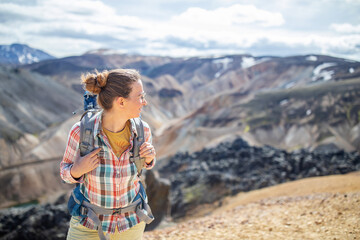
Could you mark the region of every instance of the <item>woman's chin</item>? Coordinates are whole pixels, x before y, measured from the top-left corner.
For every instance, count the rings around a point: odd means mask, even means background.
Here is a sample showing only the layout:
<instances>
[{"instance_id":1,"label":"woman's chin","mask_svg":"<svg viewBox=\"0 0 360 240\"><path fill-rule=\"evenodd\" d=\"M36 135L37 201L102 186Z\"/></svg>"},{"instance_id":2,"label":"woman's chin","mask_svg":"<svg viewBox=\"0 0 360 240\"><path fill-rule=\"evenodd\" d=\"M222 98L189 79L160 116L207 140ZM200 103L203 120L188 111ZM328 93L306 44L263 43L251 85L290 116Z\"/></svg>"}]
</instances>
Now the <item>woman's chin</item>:
<instances>
[{"instance_id":1,"label":"woman's chin","mask_svg":"<svg viewBox=\"0 0 360 240\"><path fill-rule=\"evenodd\" d=\"M139 118L141 114L141 112L137 113L139 114L134 114L132 118Z\"/></svg>"}]
</instances>

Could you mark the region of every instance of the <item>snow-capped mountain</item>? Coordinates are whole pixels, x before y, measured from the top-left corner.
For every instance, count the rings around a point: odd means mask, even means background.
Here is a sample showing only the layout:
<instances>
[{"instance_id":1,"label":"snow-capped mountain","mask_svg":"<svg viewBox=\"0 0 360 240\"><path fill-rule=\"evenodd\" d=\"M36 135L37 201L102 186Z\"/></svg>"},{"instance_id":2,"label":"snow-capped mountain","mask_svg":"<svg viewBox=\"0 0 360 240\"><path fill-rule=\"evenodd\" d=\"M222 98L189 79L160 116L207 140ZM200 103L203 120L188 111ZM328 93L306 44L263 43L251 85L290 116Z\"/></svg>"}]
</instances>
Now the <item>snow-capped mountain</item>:
<instances>
[{"instance_id":1,"label":"snow-capped mountain","mask_svg":"<svg viewBox=\"0 0 360 240\"><path fill-rule=\"evenodd\" d=\"M12 44L10 45L0 45L0 64L28 64L41 61L44 60L56 58L52 56L43 51L29 47L28 45L20 44Z\"/></svg>"}]
</instances>

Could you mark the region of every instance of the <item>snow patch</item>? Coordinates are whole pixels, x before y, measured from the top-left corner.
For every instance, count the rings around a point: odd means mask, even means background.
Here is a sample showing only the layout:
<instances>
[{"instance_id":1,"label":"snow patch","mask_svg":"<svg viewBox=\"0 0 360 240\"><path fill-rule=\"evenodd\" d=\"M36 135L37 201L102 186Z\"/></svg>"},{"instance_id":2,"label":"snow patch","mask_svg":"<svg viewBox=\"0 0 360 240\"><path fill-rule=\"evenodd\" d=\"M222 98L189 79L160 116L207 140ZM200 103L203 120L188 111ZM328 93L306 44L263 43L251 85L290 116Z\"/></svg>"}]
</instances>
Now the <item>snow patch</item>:
<instances>
[{"instance_id":1,"label":"snow patch","mask_svg":"<svg viewBox=\"0 0 360 240\"><path fill-rule=\"evenodd\" d=\"M18 56L19 63L24 64L24 63L28 63L39 62L39 58L35 56L34 56L30 53L25 54L27 55L22 55Z\"/></svg>"},{"instance_id":2,"label":"snow patch","mask_svg":"<svg viewBox=\"0 0 360 240\"><path fill-rule=\"evenodd\" d=\"M355 72L354 68L350 68L349 70L349 74L350 72L351 74Z\"/></svg>"},{"instance_id":3,"label":"snow patch","mask_svg":"<svg viewBox=\"0 0 360 240\"><path fill-rule=\"evenodd\" d=\"M31 53L27 53L26 57L29 61L30 59L30 62L39 62L39 60L35 55L34 57Z\"/></svg>"},{"instance_id":4,"label":"snow patch","mask_svg":"<svg viewBox=\"0 0 360 240\"><path fill-rule=\"evenodd\" d=\"M308 109L306 112L306 114L307 116L311 114L312 113L311 109Z\"/></svg>"},{"instance_id":5,"label":"snow patch","mask_svg":"<svg viewBox=\"0 0 360 240\"><path fill-rule=\"evenodd\" d=\"M280 101L280 105L282 106L287 104L289 102L288 99L283 99L285 100Z\"/></svg>"},{"instance_id":6,"label":"snow patch","mask_svg":"<svg viewBox=\"0 0 360 240\"><path fill-rule=\"evenodd\" d=\"M22 55L18 57L18 59L20 63L24 63L26 60L24 55Z\"/></svg>"},{"instance_id":7,"label":"snow patch","mask_svg":"<svg viewBox=\"0 0 360 240\"><path fill-rule=\"evenodd\" d=\"M248 68L257 64L257 63L253 57L243 57L242 60L242 68Z\"/></svg>"},{"instance_id":8,"label":"snow patch","mask_svg":"<svg viewBox=\"0 0 360 240\"><path fill-rule=\"evenodd\" d=\"M292 81L293 82L290 82L285 85L285 89L287 89L291 88L295 86L296 82Z\"/></svg>"},{"instance_id":9,"label":"snow patch","mask_svg":"<svg viewBox=\"0 0 360 240\"><path fill-rule=\"evenodd\" d=\"M103 54L104 55L113 55L120 54L118 55L125 53L119 50L106 50L108 51L104 51Z\"/></svg>"},{"instance_id":10,"label":"snow patch","mask_svg":"<svg viewBox=\"0 0 360 240\"><path fill-rule=\"evenodd\" d=\"M323 81L327 81L332 79L332 75L334 74L334 71L326 71L323 69L338 65L335 63L324 63L318 66L313 70L313 74L312 81L323 80Z\"/></svg>"},{"instance_id":11,"label":"snow patch","mask_svg":"<svg viewBox=\"0 0 360 240\"><path fill-rule=\"evenodd\" d=\"M226 69L228 68L229 63L232 63L233 61L233 59L231 58L220 58L222 59L217 59L213 60L213 63L216 64L222 64L223 68Z\"/></svg>"},{"instance_id":12,"label":"snow patch","mask_svg":"<svg viewBox=\"0 0 360 240\"><path fill-rule=\"evenodd\" d=\"M212 61L212 63L218 65L222 66L222 68L216 73L215 73L214 77L217 78L229 68L230 63L234 62L232 58L222 58L220 59L216 59Z\"/></svg>"},{"instance_id":13,"label":"snow patch","mask_svg":"<svg viewBox=\"0 0 360 240\"><path fill-rule=\"evenodd\" d=\"M316 61L319 59L315 56L309 56L305 58L307 59L305 60L310 61Z\"/></svg>"}]
</instances>

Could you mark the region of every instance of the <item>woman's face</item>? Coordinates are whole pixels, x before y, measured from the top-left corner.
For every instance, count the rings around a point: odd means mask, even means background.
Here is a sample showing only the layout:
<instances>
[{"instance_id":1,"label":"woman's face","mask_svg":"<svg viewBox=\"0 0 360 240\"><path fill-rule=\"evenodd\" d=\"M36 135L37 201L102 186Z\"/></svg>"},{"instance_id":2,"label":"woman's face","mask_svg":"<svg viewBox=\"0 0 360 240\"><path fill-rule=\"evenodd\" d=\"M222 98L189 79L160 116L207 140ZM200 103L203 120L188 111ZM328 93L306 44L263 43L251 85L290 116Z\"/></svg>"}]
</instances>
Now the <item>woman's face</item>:
<instances>
[{"instance_id":1,"label":"woman's face","mask_svg":"<svg viewBox=\"0 0 360 240\"><path fill-rule=\"evenodd\" d=\"M143 89L142 81L140 80L138 81L133 83L132 86L132 90L129 95L130 96L126 99L127 101L127 109L129 113L130 116L128 117L133 118L139 117L142 109L142 107L147 105L147 102L145 98L145 93Z\"/></svg>"}]
</instances>

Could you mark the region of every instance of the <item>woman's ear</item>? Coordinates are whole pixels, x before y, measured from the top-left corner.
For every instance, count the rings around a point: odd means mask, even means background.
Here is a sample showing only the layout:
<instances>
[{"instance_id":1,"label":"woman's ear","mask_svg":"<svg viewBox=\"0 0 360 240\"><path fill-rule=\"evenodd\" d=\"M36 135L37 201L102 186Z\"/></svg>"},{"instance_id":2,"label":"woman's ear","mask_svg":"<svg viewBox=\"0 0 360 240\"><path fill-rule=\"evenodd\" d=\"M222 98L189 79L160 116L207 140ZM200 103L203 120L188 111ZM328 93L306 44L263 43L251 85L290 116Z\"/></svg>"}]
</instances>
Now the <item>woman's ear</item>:
<instances>
[{"instance_id":1,"label":"woman's ear","mask_svg":"<svg viewBox=\"0 0 360 240\"><path fill-rule=\"evenodd\" d=\"M117 103L115 104L121 108L123 108L125 104L125 98L121 97L117 97L119 98L116 98L115 102Z\"/></svg>"}]
</instances>

